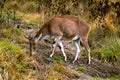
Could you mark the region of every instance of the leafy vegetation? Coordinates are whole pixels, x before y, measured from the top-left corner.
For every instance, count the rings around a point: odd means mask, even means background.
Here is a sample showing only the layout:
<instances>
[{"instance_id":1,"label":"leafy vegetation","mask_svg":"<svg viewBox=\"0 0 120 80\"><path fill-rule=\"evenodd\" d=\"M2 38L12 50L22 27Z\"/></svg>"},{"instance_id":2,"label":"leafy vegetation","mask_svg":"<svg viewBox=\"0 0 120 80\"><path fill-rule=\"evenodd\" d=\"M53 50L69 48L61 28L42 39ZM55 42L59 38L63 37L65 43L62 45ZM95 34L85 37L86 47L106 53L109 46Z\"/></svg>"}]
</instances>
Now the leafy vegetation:
<instances>
[{"instance_id":1,"label":"leafy vegetation","mask_svg":"<svg viewBox=\"0 0 120 80\"><path fill-rule=\"evenodd\" d=\"M103 43L103 41L96 44L100 46L99 47L98 49L94 49L92 53L92 54L96 56L93 57L97 57L96 58L106 62L106 61L110 63L115 63L120 64L119 55L120 57L120 49L119 51L120 47L120 40L118 38L114 38L114 40L112 36L111 38L105 38Z\"/></svg>"},{"instance_id":2,"label":"leafy vegetation","mask_svg":"<svg viewBox=\"0 0 120 80\"><path fill-rule=\"evenodd\" d=\"M86 20L90 25L91 27L91 31L89 37L89 42L91 49L91 53L92 57L97 59L104 63L113 64L117 66L120 66L120 26L119 28L120 20L120 1L118 0L67 0L0 0L0 52L0 76L7 80L8 78L12 80L17 80L15 79L21 80L26 79L30 79L31 73L28 73L30 68L28 66L30 58L27 51L23 48L27 48L28 47L23 47L22 44L26 44L28 43L26 39L27 35L25 34L24 33L23 28L28 27L32 28L36 28L34 25L38 25L39 27L45 22L54 16L69 15L74 15ZM61 58L57 56L54 56L53 58L56 64L52 66L53 68L47 71L49 74L49 76L44 78L47 79L54 80L63 79L66 75L71 78L76 78L77 74L72 73L65 67L67 64L63 62ZM77 67L77 71L80 72L86 72L86 68L82 67ZM102 79L105 80L119 80L119 78L113 77L112 78ZM101 80L101 78L96 78L96 77L92 79L95 80ZM48 61L53 61L49 58L47 58ZM48 41L48 42L53 43L53 41L49 40ZM33 25L32 26L27 25L29 24Z\"/></svg>"}]
</instances>

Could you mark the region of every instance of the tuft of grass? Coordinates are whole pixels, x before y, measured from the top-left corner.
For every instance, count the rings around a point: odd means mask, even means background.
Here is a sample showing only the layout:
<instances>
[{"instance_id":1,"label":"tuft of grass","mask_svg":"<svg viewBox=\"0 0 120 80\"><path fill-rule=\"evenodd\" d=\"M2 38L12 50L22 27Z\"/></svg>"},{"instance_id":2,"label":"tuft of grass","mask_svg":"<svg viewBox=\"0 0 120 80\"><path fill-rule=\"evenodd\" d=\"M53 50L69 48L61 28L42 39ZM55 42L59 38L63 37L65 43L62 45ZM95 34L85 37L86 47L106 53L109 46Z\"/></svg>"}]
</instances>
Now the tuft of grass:
<instances>
[{"instance_id":1,"label":"tuft of grass","mask_svg":"<svg viewBox=\"0 0 120 80\"><path fill-rule=\"evenodd\" d=\"M78 66L77 71L82 72L86 72L87 70L87 69L83 67L79 67Z\"/></svg>"},{"instance_id":2,"label":"tuft of grass","mask_svg":"<svg viewBox=\"0 0 120 80\"><path fill-rule=\"evenodd\" d=\"M55 61L56 62L65 66L67 63L60 58L62 57L56 56L54 54L53 58Z\"/></svg>"},{"instance_id":3,"label":"tuft of grass","mask_svg":"<svg viewBox=\"0 0 120 80\"><path fill-rule=\"evenodd\" d=\"M60 57L56 56L54 56L53 59L58 62L60 62L61 61Z\"/></svg>"},{"instance_id":4,"label":"tuft of grass","mask_svg":"<svg viewBox=\"0 0 120 80\"><path fill-rule=\"evenodd\" d=\"M65 78L65 76L64 75L59 73L56 71L52 69L51 70L50 69L48 73L50 74L46 77L45 76L43 80L61 80Z\"/></svg>"},{"instance_id":5,"label":"tuft of grass","mask_svg":"<svg viewBox=\"0 0 120 80\"><path fill-rule=\"evenodd\" d=\"M64 66L61 64L55 64L53 67L53 69L59 73L60 73L70 78L75 78L79 77L79 74L76 73L68 69Z\"/></svg>"},{"instance_id":6,"label":"tuft of grass","mask_svg":"<svg viewBox=\"0 0 120 80\"><path fill-rule=\"evenodd\" d=\"M47 42L52 44L53 42L54 44L54 40L50 39L46 39L45 41L47 41Z\"/></svg>"}]
</instances>

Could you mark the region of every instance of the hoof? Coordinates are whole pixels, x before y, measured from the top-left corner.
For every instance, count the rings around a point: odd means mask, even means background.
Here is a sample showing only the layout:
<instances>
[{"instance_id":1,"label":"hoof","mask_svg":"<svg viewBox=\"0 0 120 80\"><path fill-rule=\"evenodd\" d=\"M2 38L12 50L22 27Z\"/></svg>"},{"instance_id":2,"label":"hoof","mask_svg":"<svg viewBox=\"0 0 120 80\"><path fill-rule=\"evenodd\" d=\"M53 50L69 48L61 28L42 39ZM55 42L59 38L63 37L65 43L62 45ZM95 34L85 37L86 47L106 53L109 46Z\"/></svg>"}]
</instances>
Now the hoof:
<instances>
[{"instance_id":1,"label":"hoof","mask_svg":"<svg viewBox=\"0 0 120 80\"><path fill-rule=\"evenodd\" d=\"M90 59L89 61L88 59L87 64L90 65L91 63Z\"/></svg>"},{"instance_id":2,"label":"hoof","mask_svg":"<svg viewBox=\"0 0 120 80\"><path fill-rule=\"evenodd\" d=\"M71 62L74 63L75 63L75 59L74 61Z\"/></svg>"},{"instance_id":3,"label":"hoof","mask_svg":"<svg viewBox=\"0 0 120 80\"><path fill-rule=\"evenodd\" d=\"M53 56L54 55L50 55L51 59Z\"/></svg>"},{"instance_id":4,"label":"hoof","mask_svg":"<svg viewBox=\"0 0 120 80\"><path fill-rule=\"evenodd\" d=\"M63 60L66 62L67 62L67 59Z\"/></svg>"}]
</instances>

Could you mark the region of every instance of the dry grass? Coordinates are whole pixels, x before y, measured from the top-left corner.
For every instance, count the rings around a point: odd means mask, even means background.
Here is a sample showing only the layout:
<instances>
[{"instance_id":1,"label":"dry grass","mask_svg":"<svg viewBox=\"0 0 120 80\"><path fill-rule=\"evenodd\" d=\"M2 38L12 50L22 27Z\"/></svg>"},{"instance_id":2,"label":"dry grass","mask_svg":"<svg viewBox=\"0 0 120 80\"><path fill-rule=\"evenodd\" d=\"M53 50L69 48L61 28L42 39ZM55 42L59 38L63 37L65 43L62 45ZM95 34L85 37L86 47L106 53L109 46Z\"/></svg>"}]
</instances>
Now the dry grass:
<instances>
[{"instance_id":1,"label":"dry grass","mask_svg":"<svg viewBox=\"0 0 120 80\"><path fill-rule=\"evenodd\" d=\"M24 13L18 12L18 14L20 17L21 21L26 23L29 24L38 24L42 23L44 19L44 15L41 14L41 15L37 13Z\"/></svg>"}]
</instances>

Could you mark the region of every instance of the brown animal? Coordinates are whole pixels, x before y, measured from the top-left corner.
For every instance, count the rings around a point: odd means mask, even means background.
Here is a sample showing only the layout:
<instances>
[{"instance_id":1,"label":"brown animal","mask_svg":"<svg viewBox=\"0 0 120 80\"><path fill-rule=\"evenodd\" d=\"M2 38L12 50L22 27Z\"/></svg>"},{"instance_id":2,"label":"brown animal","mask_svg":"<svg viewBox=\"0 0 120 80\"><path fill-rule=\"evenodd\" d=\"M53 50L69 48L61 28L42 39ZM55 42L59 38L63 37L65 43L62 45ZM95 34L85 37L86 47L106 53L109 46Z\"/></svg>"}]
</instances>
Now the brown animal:
<instances>
[{"instance_id":1,"label":"brown animal","mask_svg":"<svg viewBox=\"0 0 120 80\"><path fill-rule=\"evenodd\" d=\"M88 24L82 20L81 21L78 17L70 16L58 16L60 17L55 17L50 20L43 25L42 28L38 31L34 37L30 39L30 51L32 55L33 49L35 47L33 47L40 39L45 38L50 38L54 40L55 42L52 53L50 56L51 58L54 54L54 53L56 46L59 46L63 54L65 62L66 60L67 62L67 57L64 51L64 46L63 48L62 40L72 40L74 43L76 47L76 53L74 61L73 59L73 64L76 61L80 52L80 43L82 43L82 44L86 49L88 53L88 63L89 65L91 60L90 53L90 49L88 43L88 35L90 31L90 28Z\"/></svg>"}]
</instances>

